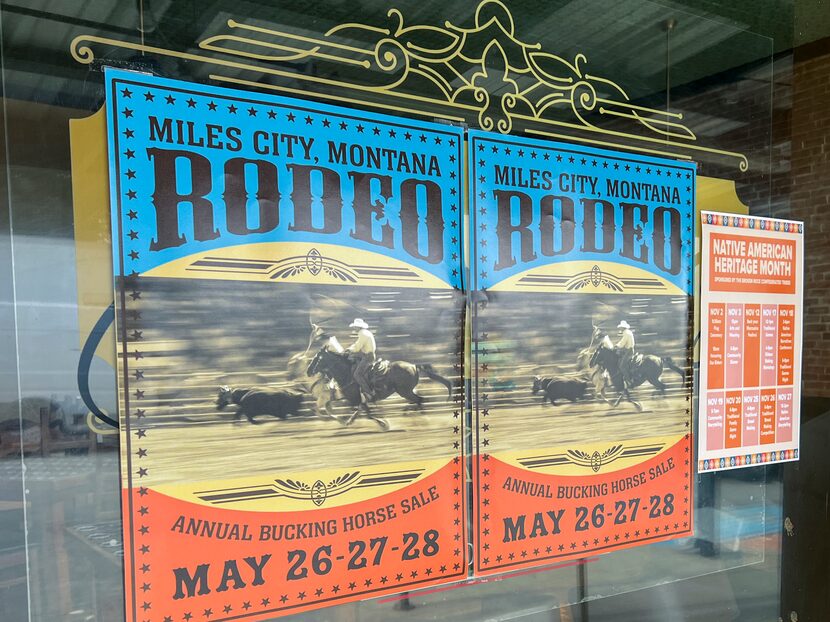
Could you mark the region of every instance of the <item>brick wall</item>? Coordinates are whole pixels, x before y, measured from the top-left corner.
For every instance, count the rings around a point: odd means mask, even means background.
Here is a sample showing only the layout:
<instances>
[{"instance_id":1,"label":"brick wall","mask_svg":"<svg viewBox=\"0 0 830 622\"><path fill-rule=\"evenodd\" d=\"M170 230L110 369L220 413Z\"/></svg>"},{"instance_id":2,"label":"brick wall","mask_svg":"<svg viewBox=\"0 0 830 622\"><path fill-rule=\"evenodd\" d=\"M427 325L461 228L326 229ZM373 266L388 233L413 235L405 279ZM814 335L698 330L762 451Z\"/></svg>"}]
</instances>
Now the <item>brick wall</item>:
<instances>
[{"instance_id":1,"label":"brick wall","mask_svg":"<svg viewBox=\"0 0 830 622\"><path fill-rule=\"evenodd\" d=\"M805 246L805 305L804 309L803 390L805 397L830 397L830 45L824 44L796 51L793 67L791 130L791 167L790 212L793 218L804 220L806 233Z\"/></svg>"},{"instance_id":2,"label":"brick wall","mask_svg":"<svg viewBox=\"0 0 830 622\"><path fill-rule=\"evenodd\" d=\"M742 120L742 124L729 132L706 138L706 144L748 154L751 162L750 170L743 174L716 161L700 161L700 174L736 180L737 195L755 215L805 220L805 287L803 368L802 373L806 416L826 411L830 394L830 42L829 38L777 56L771 66L767 63L728 72L708 85L694 85L682 96L676 99L676 108L689 112L703 112L715 102L721 105L722 116Z\"/></svg>"}]
</instances>

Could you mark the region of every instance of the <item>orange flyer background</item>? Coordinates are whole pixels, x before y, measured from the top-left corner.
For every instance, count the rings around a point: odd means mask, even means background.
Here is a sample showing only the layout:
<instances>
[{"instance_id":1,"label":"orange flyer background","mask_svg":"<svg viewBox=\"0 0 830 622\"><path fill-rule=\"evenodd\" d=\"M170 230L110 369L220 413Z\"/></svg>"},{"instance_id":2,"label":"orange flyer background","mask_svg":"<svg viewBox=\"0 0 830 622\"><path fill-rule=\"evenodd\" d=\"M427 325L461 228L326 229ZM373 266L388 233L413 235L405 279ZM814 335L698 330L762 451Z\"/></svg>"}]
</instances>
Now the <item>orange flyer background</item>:
<instances>
[{"instance_id":1,"label":"orange flyer background","mask_svg":"<svg viewBox=\"0 0 830 622\"><path fill-rule=\"evenodd\" d=\"M274 513L221 509L188 502L142 487L124 491L123 503L133 509L125 527L137 535L125 541L126 595L130 608L156 620L261 619L447 582L448 577L466 578L465 523L461 517L447 525L446 517L464 504L462 467L459 461L404 489L362 502L326 509Z\"/></svg>"},{"instance_id":2,"label":"orange flyer background","mask_svg":"<svg viewBox=\"0 0 830 622\"><path fill-rule=\"evenodd\" d=\"M475 531L480 534L481 557L475 561L478 574L490 574L512 570L534 564L549 563L689 535L692 523L690 448L688 435L663 452L647 461L627 468L584 476L560 476L529 472L486 454L473 457L479 463L473 472L479 475L476 484L481 493L481 509L476 518Z\"/></svg>"},{"instance_id":3,"label":"orange flyer background","mask_svg":"<svg viewBox=\"0 0 830 622\"><path fill-rule=\"evenodd\" d=\"M717 232L712 232L708 260L710 268L708 282L710 291L722 291L785 294L795 294L797 266L795 248L795 241L786 239L760 238Z\"/></svg>"}]
</instances>

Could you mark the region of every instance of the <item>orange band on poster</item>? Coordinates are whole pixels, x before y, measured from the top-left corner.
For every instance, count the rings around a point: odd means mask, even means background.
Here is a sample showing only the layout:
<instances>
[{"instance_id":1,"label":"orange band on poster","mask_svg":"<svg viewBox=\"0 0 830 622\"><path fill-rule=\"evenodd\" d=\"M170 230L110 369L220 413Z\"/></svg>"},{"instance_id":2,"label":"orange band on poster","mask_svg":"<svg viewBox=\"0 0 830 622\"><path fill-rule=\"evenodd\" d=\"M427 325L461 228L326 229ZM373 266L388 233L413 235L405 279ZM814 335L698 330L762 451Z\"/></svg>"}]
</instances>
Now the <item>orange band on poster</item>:
<instances>
[{"instance_id":1,"label":"orange band on poster","mask_svg":"<svg viewBox=\"0 0 830 622\"><path fill-rule=\"evenodd\" d=\"M710 240L709 273L709 290L716 291L759 293L794 294L796 290L796 240L756 237L730 234L712 231Z\"/></svg>"},{"instance_id":2,"label":"orange band on poster","mask_svg":"<svg viewBox=\"0 0 830 622\"><path fill-rule=\"evenodd\" d=\"M449 524L445 518L464 505L462 464L451 462L437 472L401 490L363 502L325 509L290 512L253 512L210 507L180 500L146 488L125 489L123 503L134 510L125 526L126 607L143 619L154 613L153 620L227 620L236 619L257 620L446 582L451 577L465 578L467 574L463 519Z\"/></svg>"},{"instance_id":3,"label":"orange band on poster","mask_svg":"<svg viewBox=\"0 0 830 622\"><path fill-rule=\"evenodd\" d=\"M479 461L478 488L481 497L474 532L480 534L479 555L476 561L477 573L485 575L514 570L547 562L554 563L636 545L691 534L692 506L690 502L690 458L688 441L682 437L677 443L643 463L620 470L579 476L562 476L539 473L508 464L486 453L473 458Z\"/></svg>"}]
</instances>

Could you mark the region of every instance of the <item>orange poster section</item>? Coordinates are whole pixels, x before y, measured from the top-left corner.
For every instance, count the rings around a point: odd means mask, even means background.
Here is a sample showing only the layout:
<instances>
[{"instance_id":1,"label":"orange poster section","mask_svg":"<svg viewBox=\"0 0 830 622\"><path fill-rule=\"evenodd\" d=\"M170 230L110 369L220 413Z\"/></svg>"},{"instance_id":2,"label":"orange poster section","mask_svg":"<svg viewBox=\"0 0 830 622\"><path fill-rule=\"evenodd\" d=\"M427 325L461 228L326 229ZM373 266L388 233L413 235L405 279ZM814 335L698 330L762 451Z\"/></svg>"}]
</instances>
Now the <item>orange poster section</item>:
<instances>
[{"instance_id":1,"label":"orange poster section","mask_svg":"<svg viewBox=\"0 0 830 622\"><path fill-rule=\"evenodd\" d=\"M463 464L450 462L443 469L401 490L363 502L325 509L290 512L263 512L231 510L186 502L143 487L123 490L123 503L134 510L125 522L126 597L131 610L139 612L139 619L168 620L229 620L244 616L245 620L265 620L276 616L448 582L449 577L466 578L465 521L458 517L454 523L446 519L464 504Z\"/></svg>"},{"instance_id":2,"label":"orange poster section","mask_svg":"<svg viewBox=\"0 0 830 622\"><path fill-rule=\"evenodd\" d=\"M708 428L709 449L736 448L747 444L741 439L743 423L745 395L757 395L757 391L710 391L717 389L747 389L760 386L791 385L793 381L794 329L795 305L764 305L764 313L775 323L772 338L763 348L767 360L762 356L761 321L762 313L760 304L735 304L711 303L708 308L708 342L709 348L707 386L709 390L706 406L708 416L719 423L715 426L711 423ZM771 403L768 412L772 420L762 419L761 444L775 443L776 419L775 390L761 391ZM762 368L768 371L771 364L776 373L765 373L762 381ZM737 369L727 376L724 370L732 365ZM713 427L718 428L722 438L713 437ZM733 339L726 338L724 334L731 334ZM731 353L724 357L725 348ZM744 329L741 334L738 324ZM715 401L718 396L722 401Z\"/></svg>"},{"instance_id":3,"label":"orange poster section","mask_svg":"<svg viewBox=\"0 0 830 622\"><path fill-rule=\"evenodd\" d=\"M729 304L729 308L742 307L742 313L732 313L737 317L743 316L743 335L736 364L742 371L742 384L733 373L731 378L725 375L725 318L727 305L713 302L708 308L708 339L709 349L706 399L702 404L707 418L706 435L708 449L733 449L754 445L767 445L791 440L791 416L788 399L781 408L775 387L760 390L760 424L758 424L758 388L793 385L794 359L794 326L796 310L794 305L762 305L755 304L739 305ZM776 419L782 412L785 418L783 424Z\"/></svg>"},{"instance_id":4,"label":"orange poster section","mask_svg":"<svg viewBox=\"0 0 830 622\"><path fill-rule=\"evenodd\" d=\"M761 326L761 309L759 304L747 304L744 308L744 333L743 356L744 360L743 377L743 387L759 387L760 375L760 354L761 342L760 338Z\"/></svg>"},{"instance_id":5,"label":"orange poster section","mask_svg":"<svg viewBox=\"0 0 830 622\"><path fill-rule=\"evenodd\" d=\"M474 519L473 532L480 534L479 555L475 562L477 574L489 575L525 567L529 564L551 563L579 558L620 548L691 534L692 519L690 454L687 436L643 463L616 471L596 472L588 466L584 475L572 476L550 475L515 466L486 453L474 456L474 483L482 492L481 507Z\"/></svg>"},{"instance_id":6,"label":"orange poster section","mask_svg":"<svg viewBox=\"0 0 830 622\"><path fill-rule=\"evenodd\" d=\"M712 304L709 308L708 320L709 342L709 371L707 388L712 389L719 389L724 387L724 354L725 340L724 336L725 330L725 304Z\"/></svg>"},{"instance_id":7,"label":"orange poster section","mask_svg":"<svg viewBox=\"0 0 830 622\"><path fill-rule=\"evenodd\" d=\"M794 294L796 287L796 245L794 240L769 238L761 238L717 232L712 232L711 237L708 286L710 291Z\"/></svg>"}]
</instances>

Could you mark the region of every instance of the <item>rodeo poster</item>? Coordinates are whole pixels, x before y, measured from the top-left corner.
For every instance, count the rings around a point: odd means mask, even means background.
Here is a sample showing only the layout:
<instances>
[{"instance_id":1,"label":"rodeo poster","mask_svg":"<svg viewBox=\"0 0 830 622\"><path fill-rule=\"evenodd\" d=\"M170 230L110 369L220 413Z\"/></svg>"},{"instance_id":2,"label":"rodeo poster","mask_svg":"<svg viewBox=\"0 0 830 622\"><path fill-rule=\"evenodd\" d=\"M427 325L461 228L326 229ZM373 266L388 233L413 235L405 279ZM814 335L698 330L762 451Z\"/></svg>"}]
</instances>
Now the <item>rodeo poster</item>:
<instances>
[{"instance_id":1,"label":"rodeo poster","mask_svg":"<svg viewBox=\"0 0 830 622\"><path fill-rule=\"evenodd\" d=\"M467 576L463 395L460 385L463 358L462 229L462 133L458 128L107 69L106 84L118 358L127 620L257 620L456 580Z\"/></svg>"},{"instance_id":2,"label":"rodeo poster","mask_svg":"<svg viewBox=\"0 0 830 622\"><path fill-rule=\"evenodd\" d=\"M695 165L689 163L470 131L468 145L471 170L471 282L475 444L473 452L475 556L475 573L485 575L580 558L631 546L687 536L692 533L691 452L691 345L690 341Z\"/></svg>"}]
</instances>

